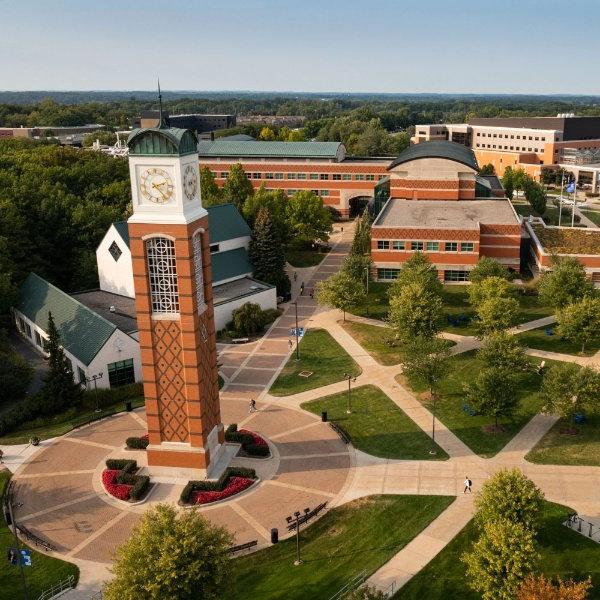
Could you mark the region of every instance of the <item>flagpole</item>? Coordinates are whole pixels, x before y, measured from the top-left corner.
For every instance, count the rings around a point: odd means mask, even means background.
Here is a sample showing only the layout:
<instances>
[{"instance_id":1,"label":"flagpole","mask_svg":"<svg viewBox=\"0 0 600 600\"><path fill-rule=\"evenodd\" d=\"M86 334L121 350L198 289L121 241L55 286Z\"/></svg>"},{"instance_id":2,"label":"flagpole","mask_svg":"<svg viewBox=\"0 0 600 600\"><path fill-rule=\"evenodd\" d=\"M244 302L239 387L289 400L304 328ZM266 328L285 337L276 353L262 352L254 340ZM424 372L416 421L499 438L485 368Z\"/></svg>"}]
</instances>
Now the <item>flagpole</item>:
<instances>
[{"instance_id":1,"label":"flagpole","mask_svg":"<svg viewBox=\"0 0 600 600\"><path fill-rule=\"evenodd\" d=\"M570 226L574 227L574 220L576 204L576 178L573 183L574 188L573 189L573 197L572 216L572 225Z\"/></svg>"},{"instance_id":2,"label":"flagpole","mask_svg":"<svg viewBox=\"0 0 600 600\"><path fill-rule=\"evenodd\" d=\"M563 168L563 170L561 180L561 189L559 201L559 218L558 225L560 228L561 224L562 206L563 193L564 181L564 174L565 172Z\"/></svg>"}]
</instances>

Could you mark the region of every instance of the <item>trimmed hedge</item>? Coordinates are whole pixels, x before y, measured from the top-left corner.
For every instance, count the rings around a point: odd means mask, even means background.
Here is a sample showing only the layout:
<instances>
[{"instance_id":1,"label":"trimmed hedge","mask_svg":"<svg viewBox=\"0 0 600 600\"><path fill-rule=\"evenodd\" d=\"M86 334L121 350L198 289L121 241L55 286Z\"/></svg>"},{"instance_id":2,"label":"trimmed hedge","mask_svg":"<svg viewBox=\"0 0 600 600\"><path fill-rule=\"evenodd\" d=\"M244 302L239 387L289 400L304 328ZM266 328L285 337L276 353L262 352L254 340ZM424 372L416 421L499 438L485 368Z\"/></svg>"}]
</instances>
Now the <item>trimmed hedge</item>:
<instances>
[{"instance_id":1,"label":"trimmed hedge","mask_svg":"<svg viewBox=\"0 0 600 600\"><path fill-rule=\"evenodd\" d=\"M147 435L139 437L128 437L126 440L126 446L131 449L146 449L149 444L149 440Z\"/></svg>"},{"instance_id":2,"label":"trimmed hedge","mask_svg":"<svg viewBox=\"0 0 600 600\"><path fill-rule=\"evenodd\" d=\"M270 452L268 445L264 445L256 444L254 437L251 433L246 433L238 432L236 423L231 423L227 428L225 432L225 441L233 443L237 443L241 444L243 452L249 456L257 456L264 457L269 456Z\"/></svg>"},{"instance_id":3,"label":"trimmed hedge","mask_svg":"<svg viewBox=\"0 0 600 600\"><path fill-rule=\"evenodd\" d=\"M115 470L124 471L128 473L134 473L137 469L137 461L129 459L107 459L105 464L107 468L111 470Z\"/></svg>"},{"instance_id":4,"label":"trimmed hedge","mask_svg":"<svg viewBox=\"0 0 600 600\"><path fill-rule=\"evenodd\" d=\"M138 468L136 460L124 459L109 459L105 461L107 469L113 471L119 471L115 479L115 484L130 486L128 499L136 501L143 497L147 490L150 484L150 480L149 476L135 474Z\"/></svg>"},{"instance_id":5,"label":"trimmed hedge","mask_svg":"<svg viewBox=\"0 0 600 600\"><path fill-rule=\"evenodd\" d=\"M217 481L195 480L189 481L183 490L180 496L180 501L185 504L189 504L193 491L222 491L226 486L230 477L241 477L251 479L256 479L256 473L254 469L238 467L228 467Z\"/></svg>"},{"instance_id":6,"label":"trimmed hedge","mask_svg":"<svg viewBox=\"0 0 600 600\"><path fill-rule=\"evenodd\" d=\"M130 493L130 498L135 501L136 501L143 497L147 490L150 484L150 480L149 476L143 475L135 475L136 480L134 484Z\"/></svg>"}]
</instances>

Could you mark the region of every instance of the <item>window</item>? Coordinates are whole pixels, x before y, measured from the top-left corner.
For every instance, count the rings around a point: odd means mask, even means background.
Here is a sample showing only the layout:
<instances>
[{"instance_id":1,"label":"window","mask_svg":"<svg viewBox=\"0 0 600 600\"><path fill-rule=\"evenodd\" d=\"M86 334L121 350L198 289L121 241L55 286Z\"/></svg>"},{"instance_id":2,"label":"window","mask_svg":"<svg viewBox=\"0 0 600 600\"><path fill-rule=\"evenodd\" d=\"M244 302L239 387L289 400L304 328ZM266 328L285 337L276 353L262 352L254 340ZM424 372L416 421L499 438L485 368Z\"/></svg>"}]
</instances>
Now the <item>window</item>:
<instances>
[{"instance_id":1,"label":"window","mask_svg":"<svg viewBox=\"0 0 600 600\"><path fill-rule=\"evenodd\" d=\"M19 317L19 327L21 332L24 333L25 333L26 329L25 324L25 320L24 322L23 318Z\"/></svg>"},{"instance_id":2,"label":"window","mask_svg":"<svg viewBox=\"0 0 600 600\"><path fill-rule=\"evenodd\" d=\"M77 367L77 370L79 382L80 384L85 386L87 382L86 381L86 376L85 372L80 368L82 367Z\"/></svg>"},{"instance_id":3,"label":"window","mask_svg":"<svg viewBox=\"0 0 600 600\"><path fill-rule=\"evenodd\" d=\"M320 190L320 196L329 196L329 190Z\"/></svg>"},{"instance_id":4,"label":"window","mask_svg":"<svg viewBox=\"0 0 600 600\"><path fill-rule=\"evenodd\" d=\"M377 243L377 249L380 250L388 250L390 246L390 242L387 240L378 240Z\"/></svg>"},{"instance_id":5,"label":"window","mask_svg":"<svg viewBox=\"0 0 600 600\"><path fill-rule=\"evenodd\" d=\"M345 173L343 174L342 175L342 180L346 181L350 181L352 177L351 174Z\"/></svg>"},{"instance_id":6,"label":"window","mask_svg":"<svg viewBox=\"0 0 600 600\"><path fill-rule=\"evenodd\" d=\"M198 307L204 305L204 287L202 261L202 236L201 232L197 232L192 238L194 269L194 275L196 287L196 298Z\"/></svg>"},{"instance_id":7,"label":"window","mask_svg":"<svg viewBox=\"0 0 600 600\"><path fill-rule=\"evenodd\" d=\"M342 174L336 173L332 175L332 179L336 181L337 181L341 180L342 176L340 175Z\"/></svg>"},{"instance_id":8,"label":"window","mask_svg":"<svg viewBox=\"0 0 600 600\"><path fill-rule=\"evenodd\" d=\"M411 244L411 250L414 251L422 251L424 246L423 242L421 241L412 241Z\"/></svg>"},{"instance_id":9,"label":"window","mask_svg":"<svg viewBox=\"0 0 600 600\"><path fill-rule=\"evenodd\" d=\"M375 176L372 174L367 174L366 176L366 180L369 181L373 181L375 180Z\"/></svg>"},{"instance_id":10,"label":"window","mask_svg":"<svg viewBox=\"0 0 600 600\"><path fill-rule=\"evenodd\" d=\"M278 180L282 180L284 177L284 175L285 174L277 172L279 173L275 173L275 179Z\"/></svg>"},{"instance_id":11,"label":"window","mask_svg":"<svg viewBox=\"0 0 600 600\"><path fill-rule=\"evenodd\" d=\"M174 242L166 238L157 237L146 240L146 250L152 309L153 313L177 313L179 309L178 281L177 277Z\"/></svg>"},{"instance_id":12,"label":"window","mask_svg":"<svg viewBox=\"0 0 600 600\"><path fill-rule=\"evenodd\" d=\"M262 178L262 174L260 173L255 173L257 172L250 174L252 175L252 179L260 179Z\"/></svg>"},{"instance_id":13,"label":"window","mask_svg":"<svg viewBox=\"0 0 600 600\"><path fill-rule=\"evenodd\" d=\"M40 335L38 331L37 330L34 332L35 336L35 342L37 346L42 347L42 340Z\"/></svg>"},{"instance_id":14,"label":"window","mask_svg":"<svg viewBox=\"0 0 600 600\"><path fill-rule=\"evenodd\" d=\"M358 181L363 181L365 178L366 177L362 174L356 174L355 176L355 180Z\"/></svg>"},{"instance_id":15,"label":"window","mask_svg":"<svg viewBox=\"0 0 600 600\"><path fill-rule=\"evenodd\" d=\"M464 270L444 270L444 282L461 282L469 280L469 272Z\"/></svg>"},{"instance_id":16,"label":"window","mask_svg":"<svg viewBox=\"0 0 600 600\"><path fill-rule=\"evenodd\" d=\"M113 241L109 248L109 252L115 261L119 261L118 260L122 254L122 252L118 245L117 245L115 241Z\"/></svg>"},{"instance_id":17,"label":"window","mask_svg":"<svg viewBox=\"0 0 600 600\"><path fill-rule=\"evenodd\" d=\"M25 323L26 333L27 337L31 338L32 337L32 333L30 325L27 323Z\"/></svg>"},{"instance_id":18,"label":"window","mask_svg":"<svg viewBox=\"0 0 600 600\"><path fill-rule=\"evenodd\" d=\"M461 242L460 248L461 252L473 252L474 248L474 243L472 242Z\"/></svg>"},{"instance_id":19,"label":"window","mask_svg":"<svg viewBox=\"0 0 600 600\"><path fill-rule=\"evenodd\" d=\"M223 172L221 172L220 175L222 179L227 179L229 175L229 172L225 171Z\"/></svg>"},{"instance_id":20,"label":"window","mask_svg":"<svg viewBox=\"0 0 600 600\"><path fill-rule=\"evenodd\" d=\"M269 180L275 179L274 178L274 174L270 172L268 172L265 174L265 178Z\"/></svg>"},{"instance_id":21,"label":"window","mask_svg":"<svg viewBox=\"0 0 600 600\"><path fill-rule=\"evenodd\" d=\"M298 173L297 175L297 179L300 180L306 180L307 178L307 177L306 173Z\"/></svg>"},{"instance_id":22,"label":"window","mask_svg":"<svg viewBox=\"0 0 600 600\"><path fill-rule=\"evenodd\" d=\"M458 243L456 242L445 242L445 251L448 252L457 252L458 250Z\"/></svg>"},{"instance_id":23,"label":"window","mask_svg":"<svg viewBox=\"0 0 600 600\"><path fill-rule=\"evenodd\" d=\"M397 279L400 269L394 268L377 268L377 276L378 280L393 280Z\"/></svg>"},{"instance_id":24,"label":"window","mask_svg":"<svg viewBox=\"0 0 600 600\"><path fill-rule=\"evenodd\" d=\"M439 251L439 242L429 241L426 244L426 250L429 251Z\"/></svg>"},{"instance_id":25,"label":"window","mask_svg":"<svg viewBox=\"0 0 600 600\"><path fill-rule=\"evenodd\" d=\"M392 249L395 250L404 250L405 248L405 242L403 241L394 240L392 243Z\"/></svg>"},{"instance_id":26,"label":"window","mask_svg":"<svg viewBox=\"0 0 600 600\"><path fill-rule=\"evenodd\" d=\"M133 383L135 382L133 359L129 359L121 361L108 364L107 368L109 379L110 387L113 388Z\"/></svg>"},{"instance_id":27,"label":"window","mask_svg":"<svg viewBox=\"0 0 600 600\"><path fill-rule=\"evenodd\" d=\"M219 244L213 244L209 246L210 253L212 253L219 252L220 246Z\"/></svg>"},{"instance_id":28,"label":"window","mask_svg":"<svg viewBox=\"0 0 600 600\"><path fill-rule=\"evenodd\" d=\"M288 173L287 175L287 179L290 180L295 180L297 178L297 174L295 173Z\"/></svg>"},{"instance_id":29,"label":"window","mask_svg":"<svg viewBox=\"0 0 600 600\"><path fill-rule=\"evenodd\" d=\"M309 177L311 181L312 180L318 180L319 178L319 174L315 173L311 173Z\"/></svg>"},{"instance_id":30,"label":"window","mask_svg":"<svg viewBox=\"0 0 600 600\"><path fill-rule=\"evenodd\" d=\"M322 180L329 180L329 174L323 174L323 173L319 175L319 179Z\"/></svg>"}]
</instances>

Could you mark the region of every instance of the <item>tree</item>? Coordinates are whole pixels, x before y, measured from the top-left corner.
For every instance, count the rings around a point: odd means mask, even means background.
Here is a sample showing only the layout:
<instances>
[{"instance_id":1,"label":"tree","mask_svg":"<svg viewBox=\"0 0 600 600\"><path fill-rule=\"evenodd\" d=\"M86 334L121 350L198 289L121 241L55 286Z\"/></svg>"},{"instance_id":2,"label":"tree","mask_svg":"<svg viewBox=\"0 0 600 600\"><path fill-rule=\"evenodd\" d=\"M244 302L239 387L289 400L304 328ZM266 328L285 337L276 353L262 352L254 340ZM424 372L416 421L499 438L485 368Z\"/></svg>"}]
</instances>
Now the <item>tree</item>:
<instances>
[{"instance_id":1,"label":"tree","mask_svg":"<svg viewBox=\"0 0 600 600\"><path fill-rule=\"evenodd\" d=\"M257 216L249 249L249 257L253 267L253 274L257 279L276 286L279 296L289 292L291 284L285 270L285 259L279 233L266 207L262 207Z\"/></svg>"},{"instance_id":2,"label":"tree","mask_svg":"<svg viewBox=\"0 0 600 600\"><path fill-rule=\"evenodd\" d=\"M553 260L552 271L543 274L538 285L538 293L541 302L556 308L560 308L577 301L588 295L594 295L594 286L587 276L583 265L573 257L555 257Z\"/></svg>"},{"instance_id":3,"label":"tree","mask_svg":"<svg viewBox=\"0 0 600 600\"><path fill-rule=\"evenodd\" d=\"M207 166L203 166L200 170L201 198L202 206L207 207L212 206L223 202L223 194L221 188L216 184L214 176L211 170Z\"/></svg>"},{"instance_id":4,"label":"tree","mask_svg":"<svg viewBox=\"0 0 600 600\"><path fill-rule=\"evenodd\" d=\"M54 406L54 413L64 408L71 407L79 405L82 399L82 390L79 384L75 384L71 364L66 358L60 343L60 337L51 313L49 311L47 329L48 339L44 348L48 354L48 371L44 378L44 388L40 391L50 406Z\"/></svg>"},{"instance_id":5,"label":"tree","mask_svg":"<svg viewBox=\"0 0 600 600\"><path fill-rule=\"evenodd\" d=\"M480 168L479 173L479 174L483 176L490 175L495 175L495 169L493 164L491 163L487 163Z\"/></svg>"},{"instance_id":6,"label":"tree","mask_svg":"<svg viewBox=\"0 0 600 600\"><path fill-rule=\"evenodd\" d=\"M510 276L509 270L503 265L494 259L486 256L481 256L470 274L470 281L473 283L479 283L484 279L490 277L498 277L509 280Z\"/></svg>"},{"instance_id":7,"label":"tree","mask_svg":"<svg viewBox=\"0 0 600 600\"><path fill-rule=\"evenodd\" d=\"M261 331L265 324L265 320L263 311L259 304L247 302L238 308L232 311L233 323L234 329L241 334L247 336L253 335Z\"/></svg>"},{"instance_id":8,"label":"tree","mask_svg":"<svg viewBox=\"0 0 600 600\"><path fill-rule=\"evenodd\" d=\"M570 421L574 433L574 416L587 408L596 409L598 396L600 392L600 373L588 367L582 367L573 363L561 362L551 366L544 376L540 392L540 397L543 403L542 412L554 414Z\"/></svg>"},{"instance_id":9,"label":"tree","mask_svg":"<svg viewBox=\"0 0 600 600\"><path fill-rule=\"evenodd\" d=\"M104 588L104 597L108 600L136 600L140 598L159 600L170 598L181 600L216 600L223 597L227 577L232 567L232 562L227 551L233 538L224 528L213 525L196 510L178 511L170 505L160 504L145 512L140 521L134 528L128 540L118 549L116 561L111 569L114 577Z\"/></svg>"},{"instance_id":10,"label":"tree","mask_svg":"<svg viewBox=\"0 0 600 600\"><path fill-rule=\"evenodd\" d=\"M308 190L302 190L294 194L287 204L286 211L286 217L291 234L297 239L302 242L311 242L315 240L327 241L332 230L332 218L331 213L323 204L323 200L313 192Z\"/></svg>"},{"instance_id":11,"label":"tree","mask_svg":"<svg viewBox=\"0 0 600 600\"><path fill-rule=\"evenodd\" d=\"M370 271L372 263L370 255L347 254L342 267L343 271L349 274L354 279L356 283L366 288L366 284L370 278Z\"/></svg>"},{"instance_id":12,"label":"tree","mask_svg":"<svg viewBox=\"0 0 600 600\"><path fill-rule=\"evenodd\" d=\"M586 600L589 596L589 592L592 588L591 578L578 582L570 581L564 581L559 577L556 586L550 579L546 579L544 575L535 575L532 573L523 581L516 594L516 600Z\"/></svg>"},{"instance_id":13,"label":"tree","mask_svg":"<svg viewBox=\"0 0 600 600\"><path fill-rule=\"evenodd\" d=\"M533 569L538 558L536 550L533 532L521 523L501 519L494 522L486 522L481 537L473 546L471 550L463 554L461 559L467 566L466 578L471 589L481 593L483 600L514 600L515 594L522 582Z\"/></svg>"},{"instance_id":14,"label":"tree","mask_svg":"<svg viewBox=\"0 0 600 600\"><path fill-rule=\"evenodd\" d=\"M490 334L484 338L483 343L477 353L477 357L486 367L501 368L509 370L517 374L522 371L528 366L528 361L523 348L516 336L510 335L504 331L499 331Z\"/></svg>"},{"instance_id":15,"label":"tree","mask_svg":"<svg viewBox=\"0 0 600 600\"><path fill-rule=\"evenodd\" d=\"M409 284L415 283L419 283L429 291L436 294L440 294L443 288L438 276L436 267L430 263L428 257L421 252L415 252L403 265L399 273L397 278L390 287L388 291L390 298L398 294L402 288Z\"/></svg>"},{"instance_id":16,"label":"tree","mask_svg":"<svg viewBox=\"0 0 600 600\"><path fill-rule=\"evenodd\" d=\"M520 524L535 534L539 526L540 515L544 500L544 495L538 487L517 468L500 470L485 482L475 500L475 523L483 527L486 523L502 520Z\"/></svg>"},{"instance_id":17,"label":"tree","mask_svg":"<svg viewBox=\"0 0 600 600\"><path fill-rule=\"evenodd\" d=\"M370 254L371 248L371 227L372 221L367 211L365 211L361 216L356 219L353 240L350 252L350 254L361 255Z\"/></svg>"},{"instance_id":18,"label":"tree","mask_svg":"<svg viewBox=\"0 0 600 600\"><path fill-rule=\"evenodd\" d=\"M558 324L557 333L562 337L575 342L581 343L581 353L584 354L586 344L600 340L600 298L596 297L586 296L579 301L565 306L557 311L557 320Z\"/></svg>"},{"instance_id":19,"label":"tree","mask_svg":"<svg viewBox=\"0 0 600 600\"><path fill-rule=\"evenodd\" d=\"M513 200L514 190L514 174L512 169L509 165L505 170L501 180L505 191L506 196L509 200Z\"/></svg>"},{"instance_id":20,"label":"tree","mask_svg":"<svg viewBox=\"0 0 600 600\"><path fill-rule=\"evenodd\" d=\"M488 367L481 370L472 383L465 385L465 396L470 405L479 413L494 418L494 432L498 432L498 418L503 417L510 417L518 405L517 388L517 376L513 371L502 367Z\"/></svg>"},{"instance_id":21,"label":"tree","mask_svg":"<svg viewBox=\"0 0 600 600\"><path fill-rule=\"evenodd\" d=\"M519 192L523 190L527 183L529 177L524 169L520 168L512 171L512 180L514 188L517 192L517 197L519 196Z\"/></svg>"},{"instance_id":22,"label":"tree","mask_svg":"<svg viewBox=\"0 0 600 600\"><path fill-rule=\"evenodd\" d=\"M243 207L242 213L250 227L254 227L257 215L262 207L266 208L279 233L280 238L282 245L288 237L288 230L286 218L286 212L287 204L289 200L284 191L280 189L271 191L267 191L263 183L252 195L247 197Z\"/></svg>"},{"instance_id":23,"label":"tree","mask_svg":"<svg viewBox=\"0 0 600 600\"><path fill-rule=\"evenodd\" d=\"M413 282L402 287L398 293L390 297L390 307L388 319L398 338L407 343L415 337L431 338L435 336L440 329L442 314L442 300L437 294L426 287L423 283Z\"/></svg>"},{"instance_id":24,"label":"tree","mask_svg":"<svg viewBox=\"0 0 600 600\"><path fill-rule=\"evenodd\" d=\"M13 403L20 400L24 397L33 378L33 370L24 358L10 350L2 344L0 348L0 406L9 402Z\"/></svg>"},{"instance_id":25,"label":"tree","mask_svg":"<svg viewBox=\"0 0 600 600\"><path fill-rule=\"evenodd\" d=\"M536 213L541 216L545 213L547 202L547 196L543 187L528 176L524 183L524 187L525 197L534 211Z\"/></svg>"},{"instance_id":26,"label":"tree","mask_svg":"<svg viewBox=\"0 0 600 600\"><path fill-rule=\"evenodd\" d=\"M490 276L472 284L468 289L469 301L474 308L478 319L478 329L482 335L507 328L515 321L519 306L518 301L513 297L514 289L510 283L501 277L495 276Z\"/></svg>"},{"instance_id":27,"label":"tree","mask_svg":"<svg viewBox=\"0 0 600 600\"><path fill-rule=\"evenodd\" d=\"M385 600L388 596L382 591L374 587L366 585L362 585L362 586L353 591L347 596L345 596L346 600Z\"/></svg>"},{"instance_id":28,"label":"tree","mask_svg":"<svg viewBox=\"0 0 600 600\"><path fill-rule=\"evenodd\" d=\"M276 138L274 131L270 128L265 126L261 130L259 135L259 139L261 140L268 141L274 141Z\"/></svg>"},{"instance_id":29,"label":"tree","mask_svg":"<svg viewBox=\"0 0 600 600\"><path fill-rule=\"evenodd\" d=\"M317 303L332 307L343 311L343 320L345 321L346 312L359 305L365 300L365 291L363 286L357 284L357 282L350 274L345 271L341 271L332 275L327 279L317 284L316 293Z\"/></svg>"},{"instance_id":30,"label":"tree","mask_svg":"<svg viewBox=\"0 0 600 600\"><path fill-rule=\"evenodd\" d=\"M241 164L239 163L233 165L230 169L229 175L223 187L223 192L222 197L228 202L233 202L241 213L243 210L243 206L247 198L254 193L254 189L245 172Z\"/></svg>"}]
</instances>

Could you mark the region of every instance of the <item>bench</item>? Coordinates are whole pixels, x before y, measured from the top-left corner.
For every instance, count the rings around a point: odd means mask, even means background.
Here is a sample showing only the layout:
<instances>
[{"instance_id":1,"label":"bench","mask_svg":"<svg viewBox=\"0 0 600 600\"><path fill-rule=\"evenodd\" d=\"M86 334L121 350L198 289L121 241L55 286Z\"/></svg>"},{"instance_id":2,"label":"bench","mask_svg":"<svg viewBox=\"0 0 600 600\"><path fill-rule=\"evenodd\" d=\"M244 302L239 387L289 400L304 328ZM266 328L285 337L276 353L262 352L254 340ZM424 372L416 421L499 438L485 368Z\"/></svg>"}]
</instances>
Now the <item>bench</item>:
<instances>
[{"instance_id":1,"label":"bench","mask_svg":"<svg viewBox=\"0 0 600 600\"><path fill-rule=\"evenodd\" d=\"M256 546L257 546L258 542L257 540L252 540L254 541L247 542L239 545L233 546L228 549L228 553L232 554L240 551L252 548Z\"/></svg>"},{"instance_id":2,"label":"bench","mask_svg":"<svg viewBox=\"0 0 600 600\"><path fill-rule=\"evenodd\" d=\"M41 546L47 551L56 551L56 548L51 544L45 540L37 536L21 525L15 524L16 529L18 530L21 535L25 537L29 541L34 542L36 546Z\"/></svg>"},{"instance_id":3,"label":"bench","mask_svg":"<svg viewBox=\"0 0 600 600\"><path fill-rule=\"evenodd\" d=\"M236 338L231 340L232 343L234 344L245 343L249 342L249 338L245 337L241 338Z\"/></svg>"},{"instance_id":4,"label":"bench","mask_svg":"<svg viewBox=\"0 0 600 600\"><path fill-rule=\"evenodd\" d=\"M334 422L329 422L330 427L334 430L345 443L348 444L352 441L350 437L339 425Z\"/></svg>"},{"instance_id":5,"label":"bench","mask_svg":"<svg viewBox=\"0 0 600 600\"><path fill-rule=\"evenodd\" d=\"M327 502L320 503L316 508L298 518L298 523L301 525L305 523L310 519L318 515L326 506ZM293 520L287 527L288 531L292 531L292 530L296 529L296 520Z\"/></svg>"}]
</instances>

